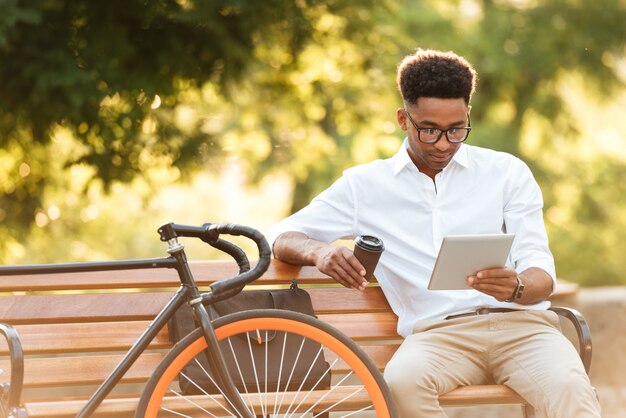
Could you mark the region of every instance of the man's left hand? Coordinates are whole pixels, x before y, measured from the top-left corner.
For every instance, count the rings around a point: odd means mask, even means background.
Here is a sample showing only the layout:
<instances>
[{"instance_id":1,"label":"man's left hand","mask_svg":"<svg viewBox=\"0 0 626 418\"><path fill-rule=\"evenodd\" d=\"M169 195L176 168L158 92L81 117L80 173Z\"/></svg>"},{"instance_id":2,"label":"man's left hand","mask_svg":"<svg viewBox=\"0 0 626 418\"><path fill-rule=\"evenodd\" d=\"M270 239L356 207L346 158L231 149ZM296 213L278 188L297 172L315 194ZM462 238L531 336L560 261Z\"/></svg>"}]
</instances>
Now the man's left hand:
<instances>
[{"instance_id":1,"label":"man's left hand","mask_svg":"<svg viewBox=\"0 0 626 418\"><path fill-rule=\"evenodd\" d=\"M493 297L499 301L505 301L511 298L517 286L517 272L507 268L496 268L479 271L475 276L468 276L466 280L468 286Z\"/></svg>"}]
</instances>

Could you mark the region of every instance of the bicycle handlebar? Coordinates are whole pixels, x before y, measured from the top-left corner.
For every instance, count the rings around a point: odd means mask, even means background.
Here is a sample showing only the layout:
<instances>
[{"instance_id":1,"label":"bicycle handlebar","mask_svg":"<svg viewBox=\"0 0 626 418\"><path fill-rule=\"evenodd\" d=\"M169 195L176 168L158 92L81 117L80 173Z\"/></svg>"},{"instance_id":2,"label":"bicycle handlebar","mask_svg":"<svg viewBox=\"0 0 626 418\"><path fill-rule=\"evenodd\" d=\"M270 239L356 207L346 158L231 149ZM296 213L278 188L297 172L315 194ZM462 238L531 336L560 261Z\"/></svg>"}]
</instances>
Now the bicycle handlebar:
<instances>
[{"instance_id":1,"label":"bicycle handlebar","mask_svg":"<svg viewBox=\"0 0 626 418\"><path fill-rule=\"evenodd\" d=\"M266 271L270 264L271 250L267 241L261 232L251 227L231 223L205 224L200 227L170 223L159 228L159 233L162 241L168 241L177 237L195 237L231 255L239 265L239 275L214 283L210 285L213 294L217 296L236 289L241 289L247 284L259 278ZM259 260L256 266L251 270L247 256L239 247L218 237L222 234L237 236L243 236L250 239L256 243L259 255Z\"/></svg>"}]
</instances>

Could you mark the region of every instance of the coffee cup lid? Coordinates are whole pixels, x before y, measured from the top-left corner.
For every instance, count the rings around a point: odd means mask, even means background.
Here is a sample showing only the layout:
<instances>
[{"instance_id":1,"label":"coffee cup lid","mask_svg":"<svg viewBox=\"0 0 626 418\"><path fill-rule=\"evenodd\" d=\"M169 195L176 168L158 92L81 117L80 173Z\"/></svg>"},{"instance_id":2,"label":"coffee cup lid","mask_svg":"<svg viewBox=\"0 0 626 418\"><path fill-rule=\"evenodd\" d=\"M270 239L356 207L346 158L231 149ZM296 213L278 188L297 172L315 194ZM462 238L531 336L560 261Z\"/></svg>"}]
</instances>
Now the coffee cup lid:
<instances>
[{"instance_id":1,"label":"coffee cup lid","mask_svg":"<svg viewBox=\"0 0 626 418\"><path fill-rule=\"evenodd\" d=\"M361 235L356 239L356 244L365 249L370 250L377 251L381 251L384 249L384 245L381 239L377 237L370 235Z\"/></svg>"}]
</instances>

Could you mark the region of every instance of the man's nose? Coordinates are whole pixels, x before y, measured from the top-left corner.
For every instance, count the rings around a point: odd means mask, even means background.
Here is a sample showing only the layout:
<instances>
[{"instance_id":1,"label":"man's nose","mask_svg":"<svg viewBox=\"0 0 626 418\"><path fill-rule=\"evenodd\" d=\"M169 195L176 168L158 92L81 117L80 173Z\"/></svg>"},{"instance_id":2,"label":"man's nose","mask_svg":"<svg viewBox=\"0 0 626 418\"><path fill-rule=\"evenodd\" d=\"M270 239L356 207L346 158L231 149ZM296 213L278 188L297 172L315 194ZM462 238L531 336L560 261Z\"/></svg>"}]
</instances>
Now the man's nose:
<instances>
[{"instance_id":1,"label":"man's nose","mask_svg":"<svg viewBox=\"0 0 626 418\"><path fill-rule=\"evenodd\" d=\"M443 132L440 138L434 145L438 150L442 151L446 151L452 145L448 140L447 135Z\"/></svg>"}]
</instances>

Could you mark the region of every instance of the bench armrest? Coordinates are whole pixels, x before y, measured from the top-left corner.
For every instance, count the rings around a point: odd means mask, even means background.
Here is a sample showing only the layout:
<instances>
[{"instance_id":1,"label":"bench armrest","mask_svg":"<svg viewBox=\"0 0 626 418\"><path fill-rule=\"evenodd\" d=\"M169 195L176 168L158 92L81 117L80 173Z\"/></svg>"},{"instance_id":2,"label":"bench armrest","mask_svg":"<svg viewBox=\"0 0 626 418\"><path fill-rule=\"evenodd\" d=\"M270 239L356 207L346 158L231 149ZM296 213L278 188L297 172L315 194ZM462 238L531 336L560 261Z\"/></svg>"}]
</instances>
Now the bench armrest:
<instances>
[{"instance_id":1,"label":"bench armrest","mask_svg":"<svg viewBox=\"0 0 626 418\"><path fill-rule=\"evenodd\" d=\"M8 411L10 412L18 410L20 405L24 374L24 360L22 347L16 330L9 325L0 323L0 332L7 340L9 351L11 372L10 383L8 387L1 387L2 391L9 391L1 395L6 396Z\"/></svg>"},{"instance_id":2,"label":"bench armrest","mask_svg":"<svg viewBox=\"0 0 626 418\"><path fill-rule=\"evenodd\" d=\"M586 372L588 375L589 373L592 356L592 344L590 330L583 316L577 310L567 307L550 307L549 309L571 321L575 328L578 336L579 348L579 353Z\"/></svg>"}]
</instances>

